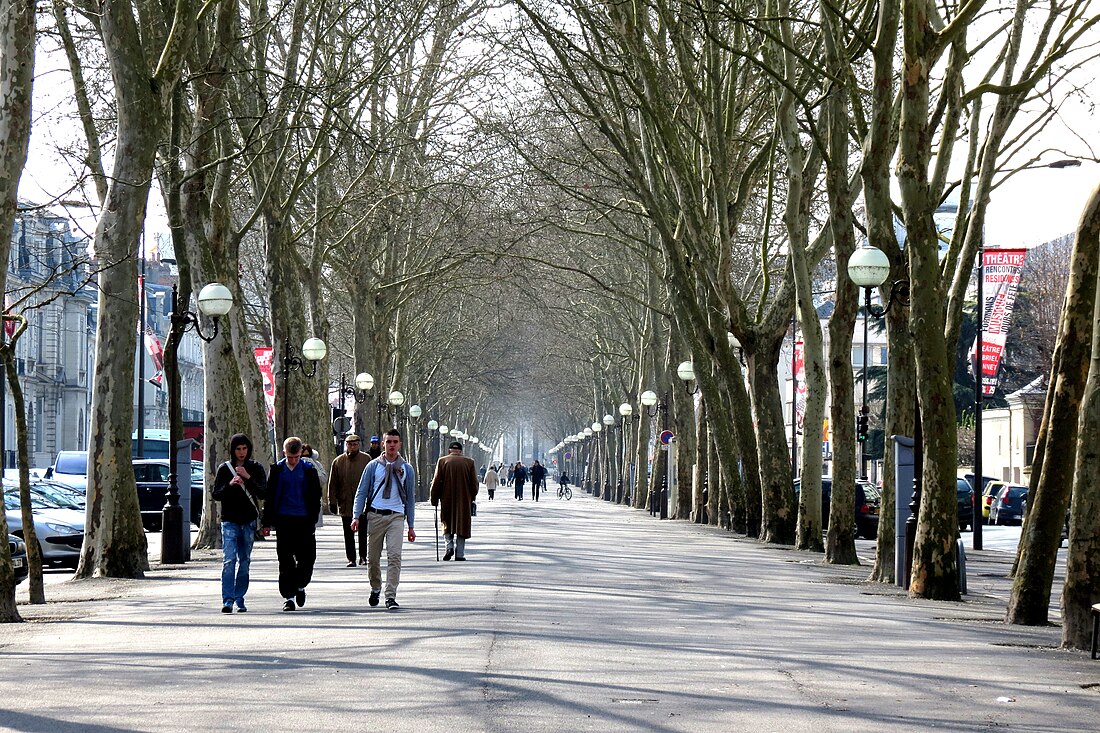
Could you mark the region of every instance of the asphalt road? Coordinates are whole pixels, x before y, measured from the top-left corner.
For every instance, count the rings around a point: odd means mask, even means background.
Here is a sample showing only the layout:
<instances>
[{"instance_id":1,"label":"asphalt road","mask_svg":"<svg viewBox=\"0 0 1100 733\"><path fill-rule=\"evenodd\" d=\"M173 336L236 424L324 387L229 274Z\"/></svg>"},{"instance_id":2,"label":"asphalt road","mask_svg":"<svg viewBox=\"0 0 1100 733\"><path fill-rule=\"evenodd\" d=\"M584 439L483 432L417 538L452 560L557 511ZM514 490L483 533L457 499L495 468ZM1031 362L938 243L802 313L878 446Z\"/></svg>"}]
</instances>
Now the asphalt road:
<instances>
[{"instance_id":1,"label":"asphalt road","mask_svg":"<svg viewBox=\"0 0 1100 733\"><path fill-rule=\"evenodd\" d=\"M25 731L344 730L419 731L808 731L1010 730L1047 732L1096 730L1100 714L1100 662L1057 648L1059 629L1005 627L997 574L1010 556L992 549L971 555L970 566L982 580L962 604L911 601L893 588L863 583L868 569L823 566L820 557L737 539L718 529L654 520L645 514L577 495L572 502L480 501L467 563L435 562L431 507L419 506L418 542L406 546L399 612L367 607L366 569L346 567L337 525L321 529L318 568L304 610L280 612L273 541L256 546L248 614L220 614L217 556L201 552L184 568L155 568L147 580L50 586L55 602L23 611L38 622L0 627L0 729Z\"/></svg>"}]
</instances>

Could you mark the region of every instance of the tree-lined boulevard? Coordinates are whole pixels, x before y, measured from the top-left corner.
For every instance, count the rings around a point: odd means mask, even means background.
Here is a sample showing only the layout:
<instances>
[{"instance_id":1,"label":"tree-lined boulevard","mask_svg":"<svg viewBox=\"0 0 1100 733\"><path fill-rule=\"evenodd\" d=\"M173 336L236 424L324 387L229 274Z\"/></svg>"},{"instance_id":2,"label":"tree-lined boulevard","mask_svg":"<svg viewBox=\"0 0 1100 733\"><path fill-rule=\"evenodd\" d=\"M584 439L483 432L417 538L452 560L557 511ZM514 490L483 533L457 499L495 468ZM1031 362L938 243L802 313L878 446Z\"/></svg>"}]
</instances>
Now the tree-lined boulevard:
<instances>
[{"instance_id":1,"label":"tree-lined boulevard","mask_svg":"<svg viewBox=\"0 0 1100 733\"><path fill-rule=\"evenodd\" d=\"M257 544L248 614L219 614L217 554L198 551L187 567L152 568L143 581L103 579L51 586L51 604L24 609L31 623L0 626L0 728L21 731L329 730L480 731L813 731L1011 730L1052 732L1093 730L1100 713L1100 668L1080 654L1060 650L1057 627L1002 626L1011 554L994 549L970 554L971 593L958 603L915 602L891 586L864 583L860 567L828 565L791 549L736 539L718 528L669 522L579 494L570 502L481 501L466 564L435 562L430 507L418 511L418 541L406 547L400 611L367 607L365 569L344 567L338 525L319 530L319 562L305 609L280 613L272 543ZM870 544L860 542L860 555L869 556Z\"/></svg>"}]
</instances>

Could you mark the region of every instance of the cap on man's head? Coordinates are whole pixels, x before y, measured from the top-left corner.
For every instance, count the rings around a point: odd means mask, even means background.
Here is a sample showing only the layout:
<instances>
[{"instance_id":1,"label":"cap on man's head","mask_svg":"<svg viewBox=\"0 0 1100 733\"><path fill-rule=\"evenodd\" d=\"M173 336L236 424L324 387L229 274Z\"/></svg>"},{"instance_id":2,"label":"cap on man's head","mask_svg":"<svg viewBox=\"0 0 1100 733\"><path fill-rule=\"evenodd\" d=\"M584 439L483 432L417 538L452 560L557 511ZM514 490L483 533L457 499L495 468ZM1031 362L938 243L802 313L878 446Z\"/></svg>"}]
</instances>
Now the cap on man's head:
<instances>
[{"instance_id":1,"label":"cap on man's head","mask_svg":"<svg viewBox=\"0 0 1100 733\"><path fill-rule=\"evenodd\" d=\"M373 443L378 443L380 438L376 435L372 435L370 438L370 442Z\"/></svg>"},{"instance_id":2,"label":"cap on man's head","mask_svg":"<svg viewBox=\"0 0 1100 733\"><path fill-rule=\"evenodd\" d=\"M454 441L447 447L451 450L459 450L459 451L463 450L463 446L461 442Z\"/></svg>"},{"instance_id":3,"label":"cap on man's head","mask_svg":"<svg viewBox=\"0 0 1100 733\"><path fill-rule=\"evenodd\" d=\"M357 434L349 433L345 438L345 442L360 442L360 438Z\"/></svg>"}]
</instances>

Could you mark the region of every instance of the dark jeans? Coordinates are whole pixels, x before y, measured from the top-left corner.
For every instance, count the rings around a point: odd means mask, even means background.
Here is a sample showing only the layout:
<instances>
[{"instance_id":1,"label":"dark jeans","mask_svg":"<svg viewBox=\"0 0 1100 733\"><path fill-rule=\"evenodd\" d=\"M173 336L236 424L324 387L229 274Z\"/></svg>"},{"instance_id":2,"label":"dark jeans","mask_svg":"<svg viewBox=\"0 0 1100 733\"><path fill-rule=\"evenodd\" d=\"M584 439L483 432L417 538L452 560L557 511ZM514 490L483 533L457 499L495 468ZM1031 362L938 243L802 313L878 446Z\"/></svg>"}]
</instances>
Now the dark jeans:
<instances>
[{"instance_id":1,"label":"dark jeans","mask_svg":"<svg viewBox=\"0 0 1100 733\"><path fill-rule=\"evenodd\" d=\"M524 491L524 483L520 481L515 481L515 498L518 500L522 500Z\"/></svg>"},{"instance_id":2,"label":"dark jeans","mask_svg":"<svg viewBox=\"0 0 1100 733\"><path fill-rule=\"evenodd\" d=\"M535 501L539 501L540 490L545 488L540 480L533 480L532 485L533 497Z\"/></svg>"},{"instance_id":3,"label":"dark jeans","mask_svg":"<svg viewBox=\"0 0 1100 733\"><path fill-rule=\"evenodd\" d=\"M298 590L306 587L311 579L316 558L315 524L304 517L281 516L275 521L276 539L276 548L279 565L279 591L282 598L293 598Z\"/></svg>"},{"instance_id":4,"label":"dark jeans","mask_svg":"<svg viewBox=\"0 0 1100 733\"><path fill-rule=\"evenodd\" d=\"M349 516L341 516L343 530L345 550L348 562L356 562L357 557L356 550L356 542L355 537L356 533L351 530L351 523L353 518ZM367 552L367 538L366 523L362 522L358 531L359 545L360 551L358 555L359 558L365 560Z\"/></svg>"}]
</instances>

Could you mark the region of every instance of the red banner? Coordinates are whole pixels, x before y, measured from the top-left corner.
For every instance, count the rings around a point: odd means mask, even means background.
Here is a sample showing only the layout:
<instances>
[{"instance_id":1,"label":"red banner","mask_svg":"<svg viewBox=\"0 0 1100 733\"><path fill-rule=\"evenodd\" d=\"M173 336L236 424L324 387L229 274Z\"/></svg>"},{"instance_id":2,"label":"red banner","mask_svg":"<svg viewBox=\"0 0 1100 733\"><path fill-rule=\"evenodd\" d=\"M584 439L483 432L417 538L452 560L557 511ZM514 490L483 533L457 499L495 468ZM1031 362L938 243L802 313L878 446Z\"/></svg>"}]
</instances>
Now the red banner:
<instances>
[{"instance_id":1,"label":"red banner","mask_svg":"<svg viewBox=\"0 0 1100 733\"><path fill-rule=\"evenodd\" d=\"M156 334L150 330L146 330L144 337L145 346L150 356L156 371L153 377L146 380L158 388L162 388L163 364L163 348Z\"/></svg>"},{"instance_id":2,"label":"red banner","mask_svg":"<svg viewBox=\"0 0 1100 733\"><path fill-rule=\"evenodd\" d=\"M799 428L803 424L808 393L808 386L806 382L804 346L803 342L797 341L794 345L794 366L795 372L794 376L797 386L795 392L795 407L796 421Z\"/></svg>"},{"instance_id":3,"label":"red banner","mask_svg":"<svg viewBox=\"0 0 1100 733\"><path fill-rule=\"evenodd\" d=\"M263 388L269 421L274 422L275 382L273 370L273 347L256 347L253 352L263 380Z\"/></svg>"},{"instance_id":4,"label":"red banner","mask_svg":"<svg viewBox=\"0 0 1100 733\"><path fill-rule=\"evenodd\" d=\"M1012 312L1026 255L1026 249L989 249L984 251L982 275L983 279L981 375L983 395L994 395L998 384L998 372L1011 322Z\"/></svg>"}]
</instances>

